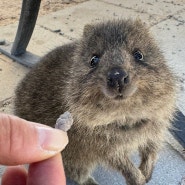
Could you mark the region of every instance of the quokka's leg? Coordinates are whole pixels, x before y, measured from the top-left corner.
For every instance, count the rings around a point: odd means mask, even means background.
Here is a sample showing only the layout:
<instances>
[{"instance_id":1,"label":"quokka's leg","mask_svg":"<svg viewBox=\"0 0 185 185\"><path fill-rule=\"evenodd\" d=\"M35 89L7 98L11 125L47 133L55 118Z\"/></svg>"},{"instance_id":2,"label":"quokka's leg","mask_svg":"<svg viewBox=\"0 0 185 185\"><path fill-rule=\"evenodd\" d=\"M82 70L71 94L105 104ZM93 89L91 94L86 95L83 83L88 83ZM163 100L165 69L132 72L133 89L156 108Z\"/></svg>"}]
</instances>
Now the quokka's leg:
<instances>
[{"instance_id":1,"label":"quokka's leg","mask_svg":"<svg viewBox=\"0 0 185 185\"><path fill-rule=\"evenodd\" d=\"M98 185L98 183L93 179L95 178L91 177L91 173L93 169L92 167L88 166L88 163L87 166L83 166L79 164L77 167L77 165L69 167L70 166L66 166L65 169L66 176L73 180L80 185Z\"/></svg>"},{"instance_id":2,"label":"quokka's leg","mask_svg":"<svg viewBox=\"0 0 185 185\"><path fill-rule=\"evenodd\" d=\"M155 143L150 142L144 147L140 147L139 150L141 158L141 163L139 168L144 176L145 176L146 180L147 183L151 178L154 167L155 164L157 159L158 147Z\"/></svg>"},{"instance_id":3,"label":"quokka's leg","mask_svg":"<svg viewBox=\"0 0 185 185\"><path fill-rule=\"evenodd\" d=\"M139 169L134 166L134 165L130 160L127 155L125 155L121 157L123 158L116 158L116 157L109 160L109 164L115 169L121 172L125 178L127 183L127 185L145 185L146 183L144 175L143 175Z\"/></svg>"}]
</instances>

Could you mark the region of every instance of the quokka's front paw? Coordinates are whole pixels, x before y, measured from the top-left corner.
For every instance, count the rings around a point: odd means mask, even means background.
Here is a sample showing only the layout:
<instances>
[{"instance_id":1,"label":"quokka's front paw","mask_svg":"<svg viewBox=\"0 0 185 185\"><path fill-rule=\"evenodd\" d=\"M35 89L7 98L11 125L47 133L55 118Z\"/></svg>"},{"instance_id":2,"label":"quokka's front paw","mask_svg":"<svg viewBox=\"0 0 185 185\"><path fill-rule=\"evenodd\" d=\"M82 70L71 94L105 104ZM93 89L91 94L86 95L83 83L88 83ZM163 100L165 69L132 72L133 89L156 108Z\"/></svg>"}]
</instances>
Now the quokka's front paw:
<instances>
[{"instance_id":1,"label":"quokka's front paw","mask_svg":"<svg viewBox=\"0 0 185 185\"><path fill-rule=\"evenodd\" d=\"M100 185L94 180L95 179L91 177L89 178L88 179L88 180L81 185Z\"/></svg>"},{"instance_id":2,"label":"quokka's front paw","mask_svg":"<svg viewBox=\"0 0 185 185\"><path fill-rule=\"evenodd\" d=\"M149 170L148 168L148 170L141 165L139 168L141 172L145 177L146 183L149 182L152 176L152 171L154 170Z\"/></svg>"},{"instance_id":3,"label":"quokka's front paw","mask_svg":"<svg viewBox=\"0 0 185 185\"><path fill-rule=\"evenodd\" d=\"M127 180L127 185L145 185L146 183L146 179L144 175L139 171L139 174L134 178L133 178L131 173L130 179L129 177Z\"/></svg>"},{"instance_id":4,"label":"quokka's front paw","mask_svg":"<svg viewBox=\"0 0 185 185\"><path fill-rule=\"evenodd\" d=\"M145 185L146 184L146 180L145 176L141 173L138 179L137 179L135 184L131 184L134 185Z\"/></svg>"}]
</instances>

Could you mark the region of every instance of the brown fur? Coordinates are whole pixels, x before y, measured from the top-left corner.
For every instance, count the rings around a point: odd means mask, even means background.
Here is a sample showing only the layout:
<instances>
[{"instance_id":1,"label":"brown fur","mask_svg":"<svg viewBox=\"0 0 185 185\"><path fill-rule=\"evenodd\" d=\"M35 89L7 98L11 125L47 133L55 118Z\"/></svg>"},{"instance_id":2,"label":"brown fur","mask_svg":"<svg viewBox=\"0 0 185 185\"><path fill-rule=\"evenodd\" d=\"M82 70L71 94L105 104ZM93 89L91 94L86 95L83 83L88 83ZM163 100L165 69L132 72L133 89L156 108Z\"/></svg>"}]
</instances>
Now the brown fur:
<instances>
[{"instance_id":1,"label":"brown fur","mask_svg":"<svg viewBox=\"0 0 185 185\"><path fill-rule=\"evenodd\" d=\"M163 55L150 35L148 30L140 21L124 20L110 21L93 25L89 25L84 28L84 33L82 38L74 43L57 48L42 58L39 64L32 69L17 88L15 106L17 115L28 120L39 122L52 126L54 125L59 115L66 111L70 111L74 119L74 123L71 129L68 133L70 142L62 154L65 167L66 175L77 182L81 185L93 185L97 184L90 175L93 169L99 164L107 165L117 170L123 174L126 179L128 185L143 185L150 179L160 145L164 139L164 134L169 127L172 119L175 108L175 79L167 66ZM129 77L121 80L121 89L120 84L108 86L108 76L114 68L124 71ZM139 150L141 158L141 164L139 168L135 167L129 158L130 153ZM98 66L94 68L90 67L90 60L95 55L100 58ZM144 57L141 61L136 60L133 56L135 50L141 51Z\"/></svg>"}]
</instances>

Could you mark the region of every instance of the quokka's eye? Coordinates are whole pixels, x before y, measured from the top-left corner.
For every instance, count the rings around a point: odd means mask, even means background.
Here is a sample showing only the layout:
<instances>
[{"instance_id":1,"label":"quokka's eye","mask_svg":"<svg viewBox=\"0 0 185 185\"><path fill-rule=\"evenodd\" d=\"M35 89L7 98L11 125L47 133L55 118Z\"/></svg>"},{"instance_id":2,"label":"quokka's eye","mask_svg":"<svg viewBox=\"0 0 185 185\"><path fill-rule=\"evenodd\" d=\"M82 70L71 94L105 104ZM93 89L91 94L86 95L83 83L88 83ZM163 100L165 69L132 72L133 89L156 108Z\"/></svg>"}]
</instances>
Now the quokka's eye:
<instances>
[{"instance_id":1,"label":"quokka's eye","mask_svg":"<svg viewBox=\"0 0 185 185\"><path fill-rule=\"evenodd\" d=\"M133 54L134 58L138 61L143 61L144 58L142 52L138 50L134 51Z\"/></svg>"},{"instance_id":2,"label":"quokka's eye","mask_svg":"<svg viewBox=\"0 0 185 185\"><path fill-rule=\"evenodd\" d=\"M100 59L97 55L95 55L91 58L90 62L90 66L93 68L97 67L98 63L99 63Z\"/></svg>"}]
</instances>

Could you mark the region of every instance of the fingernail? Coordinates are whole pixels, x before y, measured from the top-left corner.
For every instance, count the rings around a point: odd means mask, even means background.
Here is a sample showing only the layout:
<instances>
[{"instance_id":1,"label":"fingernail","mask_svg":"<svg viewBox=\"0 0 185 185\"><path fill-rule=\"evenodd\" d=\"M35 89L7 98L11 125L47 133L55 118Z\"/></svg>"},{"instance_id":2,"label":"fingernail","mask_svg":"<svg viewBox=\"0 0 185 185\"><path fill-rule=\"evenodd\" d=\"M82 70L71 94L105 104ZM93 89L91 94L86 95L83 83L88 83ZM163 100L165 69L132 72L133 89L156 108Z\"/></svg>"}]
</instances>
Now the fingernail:
<instances>
[{"instance_id":1,"label":"fingernail","mask_svg":"<svg viewBox=\"0 0 185 185\"><path fill-rule=\"evenodd\" d=\"M67 133L59 130L57 129L50 128L44 127L37 127L39 139L39 143L42 149L45 150L50 151L54 151L58 152L64 149L68 142L68 140Z\"/></svg>"}]
</instances>

